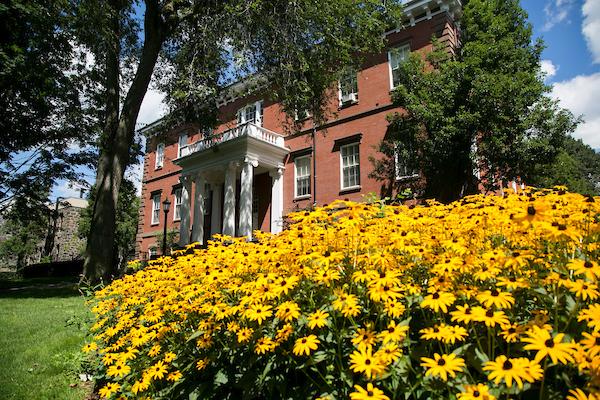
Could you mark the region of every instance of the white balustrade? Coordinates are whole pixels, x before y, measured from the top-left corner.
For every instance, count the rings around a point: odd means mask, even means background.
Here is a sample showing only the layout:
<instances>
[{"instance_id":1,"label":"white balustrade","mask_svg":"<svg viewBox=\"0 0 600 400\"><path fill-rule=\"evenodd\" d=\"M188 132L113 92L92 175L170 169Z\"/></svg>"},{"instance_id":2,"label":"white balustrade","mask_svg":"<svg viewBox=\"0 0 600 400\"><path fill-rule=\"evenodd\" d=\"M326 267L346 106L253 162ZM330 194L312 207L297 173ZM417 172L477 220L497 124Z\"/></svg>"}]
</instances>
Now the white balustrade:
<instances>
[{"instance_id":1,"label":"white balustrade","mask_svg":"<svg viewBox=\"0 0 600 400\"><path fill-rule=\"evenodd\" d=\"M228 130L222 133L205 138L185 146L181 147L181 157L187 156L193 153L205 150L217 145L239 137L248 136L274 145L280 147L284 147L284 137L276 133L251 123L247 123Z\"/></svg>"}]
</instances>

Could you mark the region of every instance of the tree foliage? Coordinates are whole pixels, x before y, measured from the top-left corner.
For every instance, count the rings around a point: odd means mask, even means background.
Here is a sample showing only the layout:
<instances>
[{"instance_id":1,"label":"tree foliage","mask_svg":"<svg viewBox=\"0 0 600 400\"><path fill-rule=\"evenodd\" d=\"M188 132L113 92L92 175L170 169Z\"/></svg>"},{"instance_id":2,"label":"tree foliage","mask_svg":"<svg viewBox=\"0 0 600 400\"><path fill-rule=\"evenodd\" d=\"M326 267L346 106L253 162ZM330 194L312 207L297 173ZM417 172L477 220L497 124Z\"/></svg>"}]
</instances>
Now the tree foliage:
<instances>
[{"instance_id":1,"label":"tree foliage","mask_svg":"<svg viewBox=\"0 0 600 400\"><path fill-rule=\"evenodd\" d=\"M157 84L166 89L172 109L170 116L171 124L192 120L206 126L215 125L217 112L216 99L228 82L238 77L257 72L254 78L265 93L281 102L290 116L297 109L311 109L317 121L323 118L326 91L336 79L340 69L346 64L357 63L356 54L380 50L384 43L383 34L393 21L399 21L400 1L360 0L341 0L333 2L316 2L309 0L230 0L226 1L148 0L139 3L129 0L77 0L78 41L93 54L103 79L100 90L103 100L103 126L96 183L97 199L93 214L83 274L94 281L111 274L112 246L106 246L105 242L112 242L119 191L125 169L130 161L129 150L134 139L135 124L143 98L153 75L158 79Z\"/></svg>"},{"instance_id":2,"label":"tree foliage","mask_svg":"<svg viewBox=\"0 0 600 400\"><path fill-rule=\"evenodd\" d=\"M94 137L96 116L86 93L92 78L86 71L86 60L73 41L70 16L72 12L71 3L66 0L51 0L40 2L10 0L0 4L0 93L0 132L0 210L6 209L16 197L23 196L27 201L42 205L47 199L48 191L42 191L39 187L48 187L58 178L77 180L74 168L78 164L91 164L92 152L83 150Z\"/></svg>"},{"instance_id":3,"label":"tree foliage","mask_svg":"<svg viewBox=\"0 0 600 400\"><path fill-rule=\"evenodd\" d=\"M140 200L137 195L135 185L130 180L125 179L120 187L119 200L116 216L116 228L113 245L115 258L114 263L119 268L123 268L126 261L130 258L134 251L137 231ZM82 211L79 222L78 229L78 236L82 239L88 239L91 226L91 220L96 200L96 188L92 186L88 199L88 206Z\"/></svg>"},{"instance_id":4,"label":"tree foliage","mask_svg":"<svg viewBox=\"0 0 600 400\"><path fill-rule=\"evenodd\" d=\"M518 0L465 0L461 24L461 45L454 56L434 38L434 50L424 58L422 54L414 54L401 67L401 83L393 92L393 102L407 111L391 116L389 137L394 144L385 146L381 149L389 154L409 148L414 156L413 163L423 174L421 191L426 196L448 201L475 190L481 183L489 190L494 190L507 181L520 178L526 180L532 176L534 165L547 165L556 157L566 134L574 130L577 120L568 112L546 97L549 87L544 84L540 66L540 56L544 44L540 41L532 42L532 28ZM389 178L393 168L384 164L377 164L374 175L380 178ZM481 170L483 179L479 180L474 171Z\"/></svg>"},{"instance_id":5,"label":"tree foliage","mask_svg":"<svg viewBox=\"0 0 600 400\"><path fill-rule=\"evenodd\" d=\"M596 152L589 146L585 144L579 139L575 139L571 137L567 137L564 142L557 157L550 166L544 165L536 166L536 170L530 181L532 185L542 187L549 187L557 185L567 186L569 190L583 194L600 195L600 154Z\"/></svg>"}]
</instances>

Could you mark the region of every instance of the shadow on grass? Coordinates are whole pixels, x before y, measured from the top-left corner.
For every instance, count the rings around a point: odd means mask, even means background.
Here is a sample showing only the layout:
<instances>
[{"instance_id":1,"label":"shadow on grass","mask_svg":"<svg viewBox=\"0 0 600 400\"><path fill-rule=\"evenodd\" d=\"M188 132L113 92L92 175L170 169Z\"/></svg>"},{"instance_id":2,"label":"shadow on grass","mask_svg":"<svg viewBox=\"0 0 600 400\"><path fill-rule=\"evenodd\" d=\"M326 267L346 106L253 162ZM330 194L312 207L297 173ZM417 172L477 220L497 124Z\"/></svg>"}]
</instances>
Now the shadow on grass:
<instances>
[{"instance_id":1,"label":"shadow on grass","mask_svg":"<svg viewBox=\"0 0 600 400\"><path fill-rule=\"evenodd\" d=\"M38 298L67 297L80 296L76 278L66 277L64 278L36 278L11 281L0 281L0 298Z\"/></svg>"}]
</instances>

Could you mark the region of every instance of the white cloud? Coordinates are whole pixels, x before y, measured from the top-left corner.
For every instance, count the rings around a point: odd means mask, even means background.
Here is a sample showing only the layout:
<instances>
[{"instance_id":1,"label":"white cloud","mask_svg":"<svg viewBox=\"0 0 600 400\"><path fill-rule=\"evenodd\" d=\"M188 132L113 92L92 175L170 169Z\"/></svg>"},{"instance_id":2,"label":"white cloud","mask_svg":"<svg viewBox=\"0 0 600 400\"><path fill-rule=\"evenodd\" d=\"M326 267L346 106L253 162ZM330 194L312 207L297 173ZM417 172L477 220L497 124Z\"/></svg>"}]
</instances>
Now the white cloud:
<instances>
[{"instance_id":1,"label":"white cloud","mask_svg":"<svg viewBox=\"0 0 600 400\"><path fill-rule=\"evenodd\" d=\"M588 48L591 52L594 63L600 63L600 1L596 0L585 0L582 9L583 16L582 31L587 43Z\"/></svg>"},{"instance_id":2,"label":"white cloud","mask_svg":"<svg viewBox=\"0 0 600 400\"><path fill-rule=\"evenodd\" d=\"M542 28L543 31L547 31L551 30L554 26L565 21L569 15L570 11L575 0L549 0L546 4L544 8L545 18L545 22Z\"/></svg>"},{"instance_id":3,"label":"white cloud","mask_svg":"<svg viewBox=\"0 0 600 400\"><path fill-rule=\"evenodd\" d=\"M554 63L550 60L541 60L541 69L545 76L544 78L545 80L549 80L556 75L556 73L559 68L558 66L554 65Z\"/></svg>"},{"instance_id":4,"label":"white cloud","mask_svg":"<svg viewBox=\"0 0 600 400\"><path fill-rule=\"evenodd\" d=\"M568 80L556 83L553 86L552 96L560 100L561 106L571 110L576 116L582 115L584 119L584 123L580 124L573 134L574 137L582 139L587 144L594 148L600 148L600 101L598 101L597 94L600 93L600 72L589 75L580 75Z\"/></svg>"},{"instance_id":5,"label":"white cloud","mask_svg":"<svg viewBox=\"0 0 600 400\"><path fill-rule=\"evenodd\" d=\"M159 119L164 116L167 111L167 107L165 103L165 94L157 90L149 88L144 97L136 123L136 127L142 127Z\"/></svg>"},{"instance_id":6,"label":"white cloud","mask_svg":"<svg viewBox=\"0 0 600 400\"><path fill-rule=\"evenodd\" d=\"M79 198L80 196L80 190L83 186L79 184L68 181L60 181L52 188L52 195L49 197L54 200L58 197L67 198L72 198L70 197ZM86 198L87 190L86 190L83 197Z\"/></svg>"}]
</instances>

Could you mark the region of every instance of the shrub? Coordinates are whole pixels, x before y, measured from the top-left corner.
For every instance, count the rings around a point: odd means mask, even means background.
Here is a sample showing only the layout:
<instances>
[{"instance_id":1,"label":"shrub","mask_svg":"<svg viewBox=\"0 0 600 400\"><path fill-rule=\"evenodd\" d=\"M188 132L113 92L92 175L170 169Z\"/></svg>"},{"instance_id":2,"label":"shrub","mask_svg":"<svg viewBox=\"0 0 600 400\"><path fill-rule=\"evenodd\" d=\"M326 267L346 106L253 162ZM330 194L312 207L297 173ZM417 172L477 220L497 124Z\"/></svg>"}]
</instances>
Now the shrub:
<instances>
[{"instance_id":1,"label":"shrub","mask_svg":"<svg viewBox=\"0 0 600 400\"><path fill-rule=\"evenodd\" d=\"M600 199L552 190L531 190L503 197L476 195L445 206L432 201L417 207L370 205L338 201L314 211L290 214L291 228L278 235L256 232L256 243L219 236L204 249L189 248L176 255L151 261L145 269L117 280L95 294L93 340L84 349L95 356L102 397L203 398L209 399L278 398L424 399L429 398L554 398L593 399L600 383L600 324L598 244L600 237Z\"/></svg>"}]
</instances>

